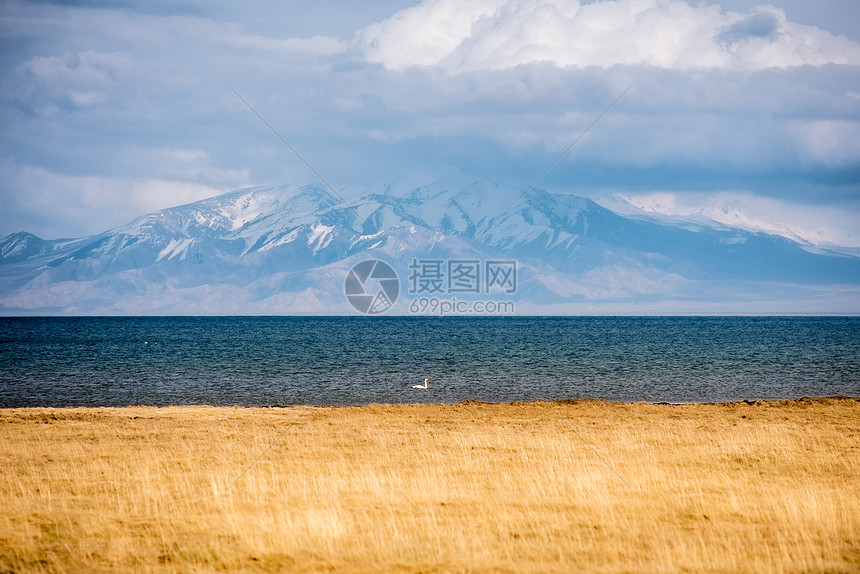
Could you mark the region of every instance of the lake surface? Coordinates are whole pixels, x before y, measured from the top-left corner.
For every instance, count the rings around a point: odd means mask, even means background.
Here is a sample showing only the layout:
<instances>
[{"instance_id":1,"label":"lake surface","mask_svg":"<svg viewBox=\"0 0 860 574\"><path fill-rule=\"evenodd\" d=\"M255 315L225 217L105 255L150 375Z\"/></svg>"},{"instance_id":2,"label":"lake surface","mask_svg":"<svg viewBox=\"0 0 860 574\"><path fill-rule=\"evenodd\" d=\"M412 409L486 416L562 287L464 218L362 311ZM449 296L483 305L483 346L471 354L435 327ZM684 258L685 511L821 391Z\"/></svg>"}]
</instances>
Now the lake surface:
<instances>
[{"instance_id":1,"label":"lake surface","mask_svg":"<svg viewBox=\"0 0 860 574\"><path fill-rule=\"evenodd\" d=\"M0 407L37 406L99 406L195 404L230 405L353 404L415 402L456 402L468 399L501 402L539 399L598 398L616 401L701 402L841 395L860 396L860 318L850 317L441 317L79 317L75 318L0 318ZM428 390L412 390L426 375L431 380Z\"/></svg>"}]
</instances>

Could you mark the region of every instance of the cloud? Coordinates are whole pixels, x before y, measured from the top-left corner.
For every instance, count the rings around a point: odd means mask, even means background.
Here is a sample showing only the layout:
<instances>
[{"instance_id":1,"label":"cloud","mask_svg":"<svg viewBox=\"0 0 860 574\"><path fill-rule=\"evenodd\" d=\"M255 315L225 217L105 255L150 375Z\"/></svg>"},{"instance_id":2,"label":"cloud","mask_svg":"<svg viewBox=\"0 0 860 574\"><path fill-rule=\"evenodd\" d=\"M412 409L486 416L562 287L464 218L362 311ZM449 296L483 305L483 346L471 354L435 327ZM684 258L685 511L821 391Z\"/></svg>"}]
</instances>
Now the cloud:
<instances>
[{"instance_id":1,"label":"cloud","mask_svg":"<svg viewBox=\"0 0 860 574\"><path fill-rule=\"evenodd\" d=\"M614 66L643 64L663 68L688 70L699 69L756 70L807 65L860 64L860 44L813 27L788 22L784 11L769 5L756 7L750 15L734 12L723 13L718 5L702 3L694 7L680 0L605 0L583 5L576 0L484 0L464 3L457 0L426 0L419 5L401 11L391 17L356 32L355 47L367 60L399 72L413 66L437 66L452 72L486 69L499 70L535 62L546 62L562 67Z\"/></svg>"},{"instance_id":2,"label":"cloud","mask_svg":"<svg viewBox=\"0 0 860 574\"><path fill-rule=\"evenodd\" d=\"M781 23L776 14L771 11L764 10L755 13L744 19L730 26L714 38L719 42L729 46L751 39L758 38L773 39L779 31Z\"/></svg>"},{"instance_id":3,"label":"cloud","mask_svg":"<svg viewBox=\"0 0 860 574\"><path fill-rule=\"evenodd\" d=\"M8 159L0 162L0 171L4 176L4 188L13 189L14 193L7 192L0 196L0 217L3 221L0 237L16 231L28 231L47 239L95 234L110 228L122 225L142 214L211 197L227 190L197 182L154 178L138 179L114 177L65 175L52 172L40 166L22 165ZM193 157L192 163L201 161L199 157Z\"/></svg>"},{"instance_id":4,"label":"cloud","mask_svg":"<svg viewBox=\"0 0 860 574\"><path fill-rule=\"evenodd\" d=\"M23 227L49 237L95 232L154 209L251 184L308 183L316 178L224 84L225 79L337 189L408 179L418 185L437 179L494 179L513 186L529 184L634 78L637 83L628 95L541 181L540 187L589 195L613 188L633 194L659 190L705 194L729 188L805 204L836 203L856 213L860 186L860 84L857 64L822 63L852 60L857 43L788 21L781 10L768 6L734 12L672 0L631 0L584 2L533 0L436 1L415 5L358 32L351 43L328 35L324 26L278 33L293 14L281 6L281 16L257 25L264 10L230 3L226 18L218 3L200 2L200 10L172 13L166 1L156 10L113 9L108 1L86 7L8 2L0 26L8 39L0 56L0 170L0 235Z\"/></svg>"},{"instance_id":5,"label":"cloud","mask_svg":"<svg viewBox=\"0 0 860 574\"><path fill-rule=\"evenodd\" d=\"M827 119L812 119L800 124L797 128L798 133L794 135L807 162L836 168L847 166L857 165L860 158L860 122L843 120Z\"/></svg>"},{"instance_id":6,"label":"cloud","mask_svg":"<svg viewBox=\"0 0 860 574\"><path fill-rule=\"evenodd\" d=\"M277 39L254 35L242 34L234 34L225 38L225 42L233 45L266 50L280 51L286 53L300 53L316 55L332 55L341 53L346 51L348 47L347 43L339 39L327 36L315 36L307 38L293 38Z\"/></svg>"},{"instance_id":7,"label":"cloud","mask_svg":"<svg viewBox=\"0 0 860 574\"><path fill-rule=\"evenodd\" d=\"M251 180L250 170L246 169L225 169L214 164L208 152L199 149L179 148L146 148L130 147L123 152L125 156L131 158L136 162L142 162L152 167L149 173L149 179L155 178L173 181L181 181L201 183L218 189L228 189L243 186L249 184Z\"/></svg>"},{"instance_id":8,"label":"cloud","mask_svg":"<svg viewBox=\"0 0 860 574\"><path fill-rule=\"evenodd\" d=\"M11 99L28 112L43 115L52 115L62 110L70 111L103 103L114 95L120 85L135 73L136 64L128 54L121 52L101 52L89 50L82 52L68 52L59 56L42 56L30 58L13 69L6 80L3 95Z\"/></svg>"},{"instance_id":9,"label":"cloud","mask_svg":"<svg viewBox=\"0 0 860 574\"><path fill-rule=\"evenodd\" d=\"M413 169L417 164L456 165L478 177L532 179L578 136L634 78L638 83L548 175L545 184L583 188L628 185L634 189L653 187L706 190L755 186L761 193L799 196L810 191L810 183L824 178L835 187L817 186L818 201L830 200L857 189L856 173L860 167L860 111L852 94L860 89L860 77L853 66L801 67L744 72L703 72L661 69L642 65L609 68L559 68L542 62L503 70L481 70L449 75L439 68L417 67L394 73L381 68L342 78L343 94L356 94L353 107L342 106L320 125L321 134L339 128L346 138L366 138L388 147L386 158L401 149Z\"/></svg>"}]
</instances>

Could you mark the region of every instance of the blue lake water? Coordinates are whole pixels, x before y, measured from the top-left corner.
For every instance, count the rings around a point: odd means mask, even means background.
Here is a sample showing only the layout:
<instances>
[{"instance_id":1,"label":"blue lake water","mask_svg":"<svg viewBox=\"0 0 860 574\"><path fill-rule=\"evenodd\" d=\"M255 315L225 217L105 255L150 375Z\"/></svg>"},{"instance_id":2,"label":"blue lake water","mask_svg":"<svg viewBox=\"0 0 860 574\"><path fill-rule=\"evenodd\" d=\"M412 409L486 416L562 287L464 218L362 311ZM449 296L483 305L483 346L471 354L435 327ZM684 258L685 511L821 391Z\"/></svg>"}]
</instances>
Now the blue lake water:
<instances>
[{"instance_id":1,"label":"blue lake water","mask_svg":"<svg viewBox=\"0 0 860 574\"><path fill-rule=\"evenodd\" d=\"M527 317L478 318L376 317L83 317L75 318L0 318L0 407L35 406L99 406L193 404L231 405L352 404L414 402L456 402L468 399L498 402L592 397L616 401L701 402L841 395L860 396L860 318L832 317L585 317L549 318ZM428 390L410 389L426 376L431 379Z\"/></svg>"}]
</instances>

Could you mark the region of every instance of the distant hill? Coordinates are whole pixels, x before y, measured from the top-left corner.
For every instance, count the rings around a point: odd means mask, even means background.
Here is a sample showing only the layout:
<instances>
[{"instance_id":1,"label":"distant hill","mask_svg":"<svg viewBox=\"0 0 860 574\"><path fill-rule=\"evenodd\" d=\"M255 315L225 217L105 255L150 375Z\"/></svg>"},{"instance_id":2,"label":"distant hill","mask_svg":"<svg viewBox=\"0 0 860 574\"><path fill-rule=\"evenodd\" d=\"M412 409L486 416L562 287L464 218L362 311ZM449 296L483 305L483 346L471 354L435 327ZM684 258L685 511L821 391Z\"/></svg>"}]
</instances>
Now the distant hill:
<instances>
[{"instance_id":1,"label":"distant hill","mask_svg":"<svg viewBox=\"0 0 860 574\"><path fill-rule=\"evenodd\" d=\"M320 185L261 187L240 190L184 206L162 210L100 234L76 239L47 240L22 232L0 239L0 310L4 315L42 313L85 314L357 314L344 293L344 282L351 266L368 258L388 262L400 279L399 297L388 313L409 313L409 301L422 297L456 298L463 301L496 299L515 302L517 313L860 313L860 258L802 244L782 237L693 220L665 220L622 216L582 197L531 190L507 212L503 212L522 191L481 180L458 190L437 183L396 195L386 189L353 194L350 204L366 223L348 206ZM482 285L478 294L451 289L417 292L416 264L439 262L447 275L447 262L478 262ZM516 261L516 289L485 289L487 261Z\"/></svg>"}]
</instances>

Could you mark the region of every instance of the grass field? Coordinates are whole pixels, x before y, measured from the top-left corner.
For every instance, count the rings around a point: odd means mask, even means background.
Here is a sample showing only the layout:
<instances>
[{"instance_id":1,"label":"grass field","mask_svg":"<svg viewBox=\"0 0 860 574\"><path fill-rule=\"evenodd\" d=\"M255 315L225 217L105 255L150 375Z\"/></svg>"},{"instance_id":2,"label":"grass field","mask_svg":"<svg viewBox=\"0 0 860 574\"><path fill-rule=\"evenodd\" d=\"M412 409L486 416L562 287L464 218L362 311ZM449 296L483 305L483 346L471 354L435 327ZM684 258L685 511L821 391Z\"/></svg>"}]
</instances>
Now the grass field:
<instances>
[{"instance_id":1,"label":"grass field","mask_svg":"<svg viewBox=\"0 0 860 574\"><path fill-rule=\"evenodd\" d=\"M810 399L784 402L695 405L620 404L599 402L430 405L374 405L363 407L224 408L204 407L0 410L0 572L203 571L568 572L582 570L597 572L860 572L860 399Z\"/></svg>"}]
</instances>

